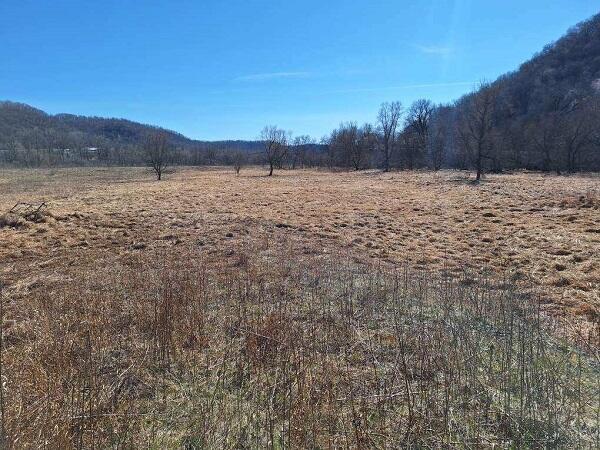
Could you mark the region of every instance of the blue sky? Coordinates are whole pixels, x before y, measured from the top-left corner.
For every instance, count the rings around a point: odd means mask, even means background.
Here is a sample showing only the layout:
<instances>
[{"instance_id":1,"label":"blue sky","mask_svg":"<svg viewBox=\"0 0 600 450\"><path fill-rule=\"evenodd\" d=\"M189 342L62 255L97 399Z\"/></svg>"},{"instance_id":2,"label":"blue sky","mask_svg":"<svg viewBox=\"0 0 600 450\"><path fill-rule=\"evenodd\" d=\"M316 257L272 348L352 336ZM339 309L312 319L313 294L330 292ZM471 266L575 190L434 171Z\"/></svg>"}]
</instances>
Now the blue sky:
<instances>
[{"instance_id":1,"label":"blue sky","mask_svg":"<svg viewBox=\"0 0 600 450\"><path fill-rule=\"evenodd\" d=\"M25 102L52 113L65 112L88 115L119 117L160 125L197 139L256 138L265 124L275 124L296 134L310 134L319 138L342 121L374 121L380 102L400 99L404 105L424 96L438 102L451 101L470 90L478 80L490 79L515 68L577 23L600 11L598 0L514 0L496 1L454 0L441 1L315 0L296 1L130 0L0 0L0 99Z\"/></svg>"}]
</instances>

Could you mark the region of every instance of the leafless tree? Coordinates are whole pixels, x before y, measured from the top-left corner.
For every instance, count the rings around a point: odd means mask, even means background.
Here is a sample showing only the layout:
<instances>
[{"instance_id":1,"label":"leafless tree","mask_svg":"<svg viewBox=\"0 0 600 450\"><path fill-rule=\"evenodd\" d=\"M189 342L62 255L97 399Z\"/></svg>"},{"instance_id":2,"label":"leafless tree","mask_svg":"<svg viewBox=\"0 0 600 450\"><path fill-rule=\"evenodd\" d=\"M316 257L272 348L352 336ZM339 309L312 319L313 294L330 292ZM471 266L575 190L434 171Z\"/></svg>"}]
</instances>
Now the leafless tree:
<instances>
[{"instance_id":1,"label":"leafless tree","mask_svg":"<svg viewBox=\"0 0 600 450\"><path fill-rule=\"evenodd\" d=\"M413 169L418 161L424 156L428 141L427 143L431 119L434 109L433 103L429 100L423 99L419 99L414 102L408 110L405 122L405 132L411 135L407 140L405 148L406 154L406 160L408 169Z\"/></svg>"},{"instance_id":2,"label":"leafless tree","mask_svg":"<svg viewBox=\"0 0 600 450\"><path fill-rule=\"evenodd\" d=\"M282 163L287 153L288 141L288 133L285 131L275 126L265 126L261 133L260 138L264 145L264 153L266 161L269 166L269 176L272 176L274 168Z\"/></svg>"},{"instance_id":3,"label":"leafless tree","mask_svg":"<svg viewBox=\"0 0 600 450\"><path fill-rule=\"evenodd\" d=\"M374 127L370 123L366 123L359 129L358 142L358 147L361 155L360 160L363 168L368 165L377 146L378 138L377 133Z\"/></svg>"},{"instance_id":4,"label":"leafless tree","mask_svg":"<svg viewBox=\"0 0 600 450\"><path fill-rule=\"evenodd\" d=\"M484 161L492 159L494 156L492 152L493 148L493 134L494 126L493 121L496 105L498 93L497 87L493 85L482 82L478 92L472 95L465 107L458 125L458 136L462 145L469 155L476 169L476 181L480 181L484 168Z\"/></svg>"},{"instance_id":5,"label":"leafless tree","mask_svg":"<svg viewBox=\"0 0 600 450\"><path fill-rule=\"evenodd\" d=\"M531 138L526 132L525 123L521 120L516 119L503 125L499 130L498 159L513 168L519 168L530 165L530 158L527 158L526 150L531 145Z\"/></svg>"},{"instance_id":6,"label":"leafless tree","mask_svg":"<svg viewBox=\"0 0 600 450\"><path fill-rule=\"evenodd\" d=\"M448 106L438 106L433 113L429 130L428 144L429 162L431 168L436 171L441 169L442 165L447 161L447 150L452 144L452 139L453 135L452 130L454 122L453 109Z\"/></svg>"},{"instance_id":7,"label":"leafless tree","mask_svg":"<svg viewBox=\"0 0 600 450\"><path fill-rule=\"evenodd\" d=\"M168 136L163 132L158 132L149 136L145 145L145 152L147 163L155 173L158 181L161 181L163 175L170 164L172 159L172 154L173 150L168 141Z\"/></svg>"},{"instance_id":8,"label":"leafless tree","mask_svg":"<svg viewBox=\"0 0 600 450\"><path fill-rule=\"evenodd\" d=\"M328 146L331 158L334 166L352 168L357 171L368 167L370 158L377 144L377 134L372 125L368 123L359 128L355 122L341 123L338 128L333 131L328 141Z\"/></svg>"},{"instance_id":9,"label":"leafless tree","mask_svg":"<svg viewBox=\"0 0 600 450\"><path fill-rule=\"evenodd\" d=\"M442 126L436 126L430 137L429 142L429 148L431 167L435 172L441 169L444 160L446 145L446 143L448 136L446 128Z\"/></svg>"},{"instance_id":10,"label":"leafless tree","mask_svg":"<svg viewBox=\"0 0 600 450\"><path fill-rule=\"evenodd\" d=\"M232 155L232 162L235 173L239 176L241 170L246 163L247 158L245 154L240 151L235 151Z\"/></svg>"},{"instance_id":11,"label":"leafless tree","mask_svg":"<svg viewBox=\"0 0 600 450\"><path fill-rule=\"evenodd\" d=\"M541 168L545 171L555 170L560 173L558 157L561 119L559 113L546 114L541 120L529 124L528 129L534 148L539 155L541 160Z\"/></svg>"},{"instance_id":12,"label":"leafless tree","mask_svg":"<svg viewBox=\"0 0 600 450\"><path fill-rule=\"evenodd\" d=\"M294 138L292 146L290 147L291 157L291 165L292 169L296 169L297 167L304 168L307 164L307 157L308 149L310 145L314 144L314 140L310 136L306 135L302 135Z\"/></svg>"},{"instance_id":13,"label":"leafless tree","mask_svg":"<svg viewBox=\"0 0 600 450\"><path fill-rule=\"evenodd\" d=\"M385 102L381 106L378 115L378 124L381 135L381 150L383 154L383 167L386 172L390 170L392 153L394 147L398 125L403 112L401 102L397 101L390 103Z\"/></svg>"},{"instance_id":14,"label":"leafless tree","mask_svg":"<svg viewBox=\"0 0 600 450\"><path fill-rule=\"evenodd\" d=\"M562 154L564 162L563 164L568 172L574 172L579 169L580 162L584 153L593 143L600 119L597 106L593 103L588 103L582 102L582 104L578 104L573 111L569 113L565 119L562 134Z\"/></svg>"},{"instance_id":15,"label":"leafless tree","mask_svg":"<svg viewBox=\"0 0 600 450\"><path fill-rule=\"evenodd\" d=\"M19 149L18 143L15 141L10 141L5 144L6 151L5 149L5 151L4 158L6 162L11 163L16 162L18 158L19 154L18 147Z\"/></svg>"},{"instance_id":16,"label":"leafless tree","mask_svg":"<svg viewBox=\"0 0 600 450\"><path fill-rule=\"evenodd\" d=\"M343 167L352 167L356 170L360 170L362 163L362 154L359 145L359 132L356 123L352 122L340 124L339 128L332 132L329 142L329 147L335 161L335 165Z\"/></svg>"},{"instance_id":17,"label":"leafless tree","mask_svg":"<svg viewBox=\"0 0 600 450\"><path fill-rule=\"evenodd\" d=\"M213 148L208 148L205 153L206 159L206 163L211 166L216 164L217 154L216 150Z\"/></svg>"}]
</instances>

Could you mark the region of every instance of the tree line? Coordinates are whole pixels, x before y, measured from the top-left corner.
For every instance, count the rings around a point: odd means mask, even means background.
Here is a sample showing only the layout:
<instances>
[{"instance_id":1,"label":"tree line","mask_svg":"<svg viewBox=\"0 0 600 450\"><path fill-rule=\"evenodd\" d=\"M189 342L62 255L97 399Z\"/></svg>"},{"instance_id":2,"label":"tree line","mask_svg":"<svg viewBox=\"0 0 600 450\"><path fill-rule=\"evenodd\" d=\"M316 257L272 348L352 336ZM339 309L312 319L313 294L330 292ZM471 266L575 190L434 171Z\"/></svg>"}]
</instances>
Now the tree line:
<instances>
[{"instance_id":1,"label":"tree line","mask_svg":"<svg viewBox=\"0 0 600 450\"><path fill-rule=\"evenodd\" d=\"M250 154L237 151L222 154L219 163L231 163L238 173L243 165L261 163L267 165L270 176L275 169L312 167L319 166L334 169L360 170L378 168L384 171L395 169L430 169L453 168L474 170L476 181L486 172L499 172L518 169L538 170L557 174L600 170L600 95L592 91L588 96L578 96L572 91L565 94L549 93L545 109L531 115L515 115L513 100L503 87L503 79L491 83L481 83L476 90L450 105L436 105L430 100L418 99L405 109L400 101L382 103L374 123L359 125L355 122L342 123L317 145L316 140L308 136L292 137L291 133L274 126L266 126L259 136L264 150Z\"/></svg>"},{"instance_id":2,"label":"tree line","mask_svg":"<svg viewBox=\"0 0 600 450\"><path fill-rule=\"evenodd\" d=\"M438 105L427 99L418 99L405 108L400 101L382 103L373 123L345 122L319 141L307 135L292 137L292 133L274 126L265 127L254 145L236 147L235 141L219 145L184 145L173 141L171 134L159 129L147 132L143 144L126 143L119 145L101 138L91 141L72 135L70 141L61 141L60 137L36 128L24 140L5 143L0 153L0 160L4 165L38 167L76 165L149 165L153 167L165 165L188 165L192 166L221 165L233 166L238 173L244 165L267 165L269 176L277 169L319 167L353 170L376 168L386 171L397 169L401 170L454 168L474 170L477 181L486 172L526 169L559 173L600 170L600 94L594 88L584 96L572 90L565 92L547 92L543 108L529 114L518 113L519 93L506 88L506 78L492 83L481 83L474 91L452 104Z\"/></svg>"},{"instance_id":3,"label":"tree line","mask_svg":"<svg viewBox=\"0 0 600 450\"><path fill-rule=\"evenodd\" d=\"M545 111L533 116L513 117L508 97L502 90L502 82L481 83L476 90L450 105L436 105L428 99L419 99L406 108L398 101L381 104L375 123L359 125L355 122L342 123L320 142L322 146L318 156L312 158L313 165L326 166L332 169L360 170L378 168L384 171L395 169L407 170L422 169L438 170L442 168L473 169L477 181L486 172L499 172L518 169L525 169L561 173L600 170L600 98L598 94L582 97L572 95L556 96ZM306 152L304 143L315 141L305 136L292 140L290 134L274 126L267 126L260 135L264 145L264 161L269 167L269 176L276 167L296 168Z\"/></svg>"},{"instance_id":4,"label":"tree line","mask_svg":"<svg viewBox=\"0 0 600 450\"><path fill-rule=\"evenodd\" d=\"M477 91L464 97L453 105L435 105L427 99L417 100L405 110L399 102L385 103L381 106L375 126L368 123L359 127L355 122L344 123L332 132L328 142L329 165L357 169L377 167L387 171L392 168L407 169L427 168L435 170L445 167L474 170L478 180L485 171L497 172L516 169L526 169L557 172L594 171L600 170L600 100L597 94L582 98L558 97L545 112L533 117L510 117L511 108L498 83L482 83Z\"/></svg>"}]
</instances>

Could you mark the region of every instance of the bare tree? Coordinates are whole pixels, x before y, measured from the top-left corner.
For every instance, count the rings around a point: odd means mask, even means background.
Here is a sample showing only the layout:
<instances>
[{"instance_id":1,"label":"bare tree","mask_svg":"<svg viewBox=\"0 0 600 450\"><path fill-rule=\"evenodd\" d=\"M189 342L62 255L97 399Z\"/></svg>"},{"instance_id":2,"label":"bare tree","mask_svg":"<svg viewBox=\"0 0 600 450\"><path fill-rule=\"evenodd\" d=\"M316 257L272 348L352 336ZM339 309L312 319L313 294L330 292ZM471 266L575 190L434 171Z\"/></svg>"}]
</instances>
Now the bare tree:
<instances>
[{"instance_id":1,"label":"bare tree","mask_svg":"<svg viewBox=\"0 0 600 450\"><path fill-rule=\"evenodd\" d=\"M429 130L428 144L429 154L429 161L431 168L436 171L441 169L442 165L446 162L447 156L447 149L452 145L452 135L451 131L454 123L453 114L453 109L448 106L438 106L433 113Z\"/></svg>"},{"instance_id":2,"label":"bare tree","mask_svg":"<svg viewBox=\"0 0 600 450\"><path fill-rule=\"evenodd\" d=\"M356 170L360 170L362 163L362 153L359 144L359 131L356 123L352 122L340 124L339 128L333 131L329 140L329 148L334 160L335 165L343 167L352 167Z\"/></svg>"},{"instance_id":3,"label":"bare tree","mask_svg":"<svg viewBox=\"0 0 600 450\"><path fill-rule=\"evenodd\" d=\"M526 134L525 123L521 120L516 118L500 127L498 158L513 168L518 168L528 166L529 158L526 158L526 150L531 144L531 137Z\"/></svg>"},{"instance_id":4,"label":"bare tree","mask_svg":"<svg viewBox=\"0 0 600 450\"><path fill-rule=\"evenodd\" d=\"M429 149L431 166L435 172L436 171L440 170L444 161L445 156L446 144L448 138L448 134L446 128L442 124L436 125L429 139Z\"/></svg>"},{"instance_id":5,"label":"bare tree","mask_svg":"<svg viewBox=\"0 0 600 450\"><path fill-rule=\"evenodd\" d=\"M17 161L19 153L18 149L19 147L18 143L15 141L10 141L5 144L6 149L5 153L4 158L7 163L12 163Z\"/></svg>"},{"instance_id":6,"label":"bare tree","mask_svg":"<svg viewBox=\"0 0 600 450\"><path fill-rule=\"evenodd\" d=\"M291 163L292 169L296 169L297 167L304 168L307 164L307 157L308 149L313 143L314 145L314 140L310 136L306 135L301 135L294 138L293 143L290 149L291 153Z\"/></svg>"},{"instance_id":7,"label":"bare tree","mask_svg":"<svg viewBox=\"0 0 600 450\"><path fill-rule=\"evenodd\" d=\"M580 162L585 151L593 144L594 136L597 131L599 121L599 117L597 107L592 103L580 102L573 111L569 113L565 120L562 135L562 155L567 172L574 172L579 169Z\"/></svg>"},{"instance_id":8,"label":"bare tree","mask_svg":"<svg viewBox=\"0 0 600 450\"><path fill-rule=\"evenodd\" d=\"M564 130L566 117L573 107L572 99L560 93L554 93L548 97L545 107L546 111L538 117L528 123L527 130L532 142L532 146L535 152L537 152L541 161L541 168L545 171L556 171L557 175L561 173L560 149Z\"/></svg>"},{"instance_id":9,"label":"bare tree","mask_svg":"<svg viewBox=\"0 0 600 450\"><path fill-rule=\"evenodd\" d=\"M242 168L246 163L246 155L240 151L237 151L232 154L232 162L235 173L239 176L239 174Z\"/></svg>"},{"instance_id":10,"label":"bare tree","mask_svg":"<svg viewBox=\"0 0 600 450\"><path fill-rule=\"evenodd\" d=\"M353 122L339 124L341 125L332 132L328 140L328 147L332 161L334 166L353 168L356 172L369 166L371 156L377 145L377 134L371 124L366 123L360 128Z\"/></svg>"},{"instance_id":11,"label":"bare tree","mask_svg":"<svg viewBox=\"0 0 600 450\"><path fill-rule=\"evenodd\" d=\"M472 95L465 107L460 121L458 125L458 136L462 145L469 155L476 169L476 181L480 181L484 168L484 160L492 159L494 156L492 152L493 148L493 128L494 130L493 118L496 106L498 93L497 87L486 83L482 83L478 92Z\"/></svg>"},{"instance_id":12,"label":"bare tree","mask_svg":"<svg viewBox=\"0 0 600 450\"><path fill-rule=\"evenodd\" d=\"M430 100L424 99L419 99L414 102L408 110L405 122L405 131L410 137L406 139L406 144L405 148L406 154L406 160L408 169L413 169L417 163L424 155L426 150L431 119L434 109L434 105Z\"/></svg>"},{"instance_id":13,"label":"bare tree","mask_svg":"<svg viewBox=\"0 0 600 450\"><path fill-rule=\"evenodd\" d=\"M366 123L359 129L358 138L358 150L360 153L360 163L362 168L370 166L370 161L375 150L377 146L378 137L375 128L370 123Z\"/></svg>"},{"instance_id":14,"label":"bare tree","mask_svg":"<svg viewBox=\"0 0 600 450\"><path fill-rule=\"evenodd\" d=\"M158 132L149 136L145 145L145 151L147 163L155 173L158 181L160 181L167 168L172 160L172 149L168 141L168 136L163 132Z\"/></svg>"},{"instance_id":15,"label":"bare tree","mask_svg":"<svg viewBox=\"0 0 600 450\"><path fill-rule=\"evenodd\" d=\"M207 148L205 152L206 160L207 165L211 166L216 164L217 157L217 153L215 149L213 148Z\"/></svg>"},{"instance_id":16,"label":"bare tree","mask_svg":"<svg viewBox=\"0 0 600 450\"><path fill-rule=\"evenodd\" d=\"M260 138L264 145L264 152L266 160L269 166L269 176L272 176L274 167L281 165L287 153L288 141L288 135L285 131L274 126L265 126L261 133Z\"/></svg>"},{"instance_id":17,"label":"bare tree","mask_svg":"<svg viewBox=\"0 0 600 450\"><path fill-rule=\"evenodd\" d=\"M393 148L395 143L398 124L403 112L401 103L397 101L390 103L385 102L381 106L378 115L378 123L381 134L381 148L383 155L383 167L386 172L390 170L390 165Z\"/></svg>"},{"instance_id":18,"label":"bare tree","mask_svg":"<svg viewBox=\"0 0 600 450\"><path fill-rule=\"evenodd\" d=\"M560 173L560 167L558 161L558 152L560 132L560 117L558 112L545 115L540 121L533 122L528 125L528 130L534 148L537 152L541 160L541 166L542 170L547 171L555 170Z\"/></svg>"}]
</instances>

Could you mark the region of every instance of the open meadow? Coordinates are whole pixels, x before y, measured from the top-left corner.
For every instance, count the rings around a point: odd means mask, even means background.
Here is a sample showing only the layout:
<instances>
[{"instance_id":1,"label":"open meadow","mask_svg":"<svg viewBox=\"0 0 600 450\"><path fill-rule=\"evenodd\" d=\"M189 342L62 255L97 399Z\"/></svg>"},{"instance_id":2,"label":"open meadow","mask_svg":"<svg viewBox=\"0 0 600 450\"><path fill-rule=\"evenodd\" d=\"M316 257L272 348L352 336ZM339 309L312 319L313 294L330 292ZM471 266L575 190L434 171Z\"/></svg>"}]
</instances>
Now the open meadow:
<instances>
[{"instance_id":1,"label":"open meadow","mask_svg":"<svg viewBox=\"0 0 600 450\"><path fill-rule=\"evenodd\" d=\"M490 175L474 185L466 172L335 172L311 170L279 171L269 178L261 168L245 168L238 177L228 168L205 169L181 168L158 183L142 168L76 168L47 170L3 170L0 174L0 211L7 212L18 202L47 205L36 221L5 213L0 220L0 280L2 284L3 345L2 362L4 434L25 447L47 441L83 449L91 446L217 448L301 448L356 447L511 445L537 446L556 445L595 446L598 442L598 344L600 301L600 180L597 175L552 176L533 173Z\"/></svg>"},{"instance_id":2,"label":"open meadow","mask_svg":"<svg viewBox=\"0 0 600 450\"><path fill-rule=\"evenodd\" d=\"M6 212L17 202L47 203L47 214L41 223L23 222L22 226L3 228L0 237L1 274L16 294L60 280L65 264L82 266L95 265L98 260L158 249L170 254L190 246L215 259L231 257L246 245L292 242L310 253L347 249L355 257L431 269L445 268L461 273L465 268L488 271L498 276L511 276L538 288L551 312L596 321L600 318L600 179L597 175L561 177L538 174L490 175L479 185L471 184L467 172L378 172L280 171L275 178L266 178L263 169L249 169L236 176L230 169L208 170L183 169L157 184L146 169L114 168L110 169L5 170L0 177L0 211Z\"/></svg>"}]
</instances>

